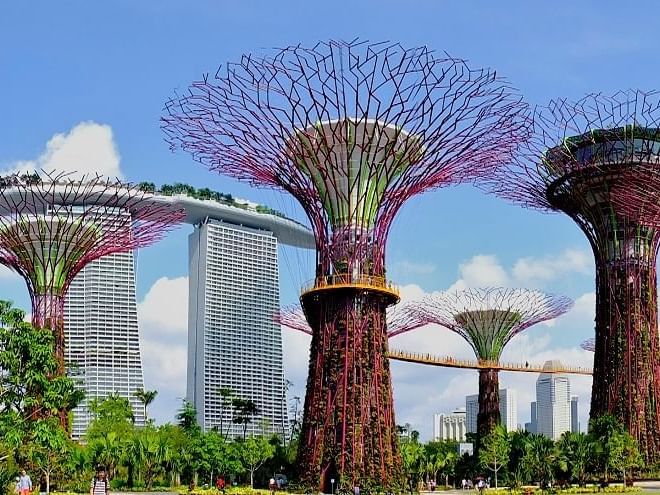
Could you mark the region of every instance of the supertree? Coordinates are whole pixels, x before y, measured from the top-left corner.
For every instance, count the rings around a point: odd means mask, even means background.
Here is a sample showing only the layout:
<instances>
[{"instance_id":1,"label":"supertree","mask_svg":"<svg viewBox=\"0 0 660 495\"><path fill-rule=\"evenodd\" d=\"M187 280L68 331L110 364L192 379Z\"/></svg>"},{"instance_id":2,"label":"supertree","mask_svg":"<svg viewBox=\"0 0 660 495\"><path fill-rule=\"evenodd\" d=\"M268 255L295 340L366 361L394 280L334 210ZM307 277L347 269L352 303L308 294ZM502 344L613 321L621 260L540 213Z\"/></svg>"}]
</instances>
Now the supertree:
<instances>
[{"instance_id":1,"label":"supertree","mask_svg":"<svg viewBox=\"0 0 660 495\"><path fill-rule=\"evenodd\" d=\"M493 175L492 189L500 195L529 207L547 211L563 211L575 221L588 238L595 256L596 288L595 346L591 419L609 413L618 418L636 439L647 461L659 460L660 456L660 408L656 405L660 392L660 362L658 356L658 323L656 281L656 259L659 237L649 200L660 182L658 157L660 153L660 107L657 93L627 91L608 96L593 93L575 102L560 99L551 101L549 105L536 108L530 115L533 134L507 171Z\"/></svg>"},{"instance_id":2,"label":"supertree","mask_svg":"<svg viewBox=\"0 0 660 495\"><path fill-rule=\"evenodd\" d=\"M238 62L192 84L187 92L168 101L162 125L170 146L183 148L213 171L258 185L289 191L305 209L316 238L316 278L300 299L313 334L303 420L297 463L304 486L330 491L332 478L337 481L336 488L349 489L356 485L393 490L401 485L402 471L394 419L384 310L399 300L398 291L385 280L385 244L394 215L409 197L429 189L472 179L506 162L527 131L520 115L525 107L508 85L488 69L471 70L466 63L422 48L406 49L397 44L328 41L309 48L292 45L264 58L246 55Z\"/></svg>"},{"instance_id":3,"label":"supertree","mask_svg":"<svg viewBox=\"0 0 660 495\"><path fill-rule=\"evenodd\" d=\"M386 329L387 337L390 338L410 331L422 326L426 323L422 321L412 312L408 308L408 304L398 305L388 307L386 311ZM288 328L302 332L311 336L313 332L301 308L297 306L287 306L282 308L275 316L275 321L279 324Z\"/></svg>"},{"instance_id":4,"label":"supertree","mask_svg":"<svg viewBox=\"0 0 660 495\"><path fill-rule=\"evenodd\" d=\"M53 332L55 341L54 353L58 363L57 375L65 374L64 302L70 283L78 272L91 261L112 253L123 252L149 245L163 236L165 232L183 220L184 212L173 208L166 203L155 202L152 194L146 193L131 185L97 176L86 176L80 179L73 179L70 174L45 172L40 174L11 175L0 178L0 263L18 273L26 282L32 300L32 322L36 327L47 328ZM62 423L67 426L66 411L60 411Z\"/></svg>"},{"instance_id":5,"label":"supertree","mask_svg":"<svg viewBox=\"0 0 660 495\"><path fill-rule=\"evenodd\" d=\"M583 341L580 346L582 349L591 352L595 352L595 338L590 338Z\"/></svg>"},{"instance_id":6,"label":"supertree","mask_svg":"<svg viewBox=\"0 0 660 495\"><path fill-rule=\"evenodd\" d=\"M558 317L570 309L574 302L564 296L550 295L534 290L497 288L485 288L432 294L410 308L420 321L440 325L460 335L473 349L480 364L493 366L480 368L479 373L479 409L477 417L477 435L481 440L500 422L499 393L499 361L505 346L512 338L535 324Z\"/></svg>"}]
</instances>

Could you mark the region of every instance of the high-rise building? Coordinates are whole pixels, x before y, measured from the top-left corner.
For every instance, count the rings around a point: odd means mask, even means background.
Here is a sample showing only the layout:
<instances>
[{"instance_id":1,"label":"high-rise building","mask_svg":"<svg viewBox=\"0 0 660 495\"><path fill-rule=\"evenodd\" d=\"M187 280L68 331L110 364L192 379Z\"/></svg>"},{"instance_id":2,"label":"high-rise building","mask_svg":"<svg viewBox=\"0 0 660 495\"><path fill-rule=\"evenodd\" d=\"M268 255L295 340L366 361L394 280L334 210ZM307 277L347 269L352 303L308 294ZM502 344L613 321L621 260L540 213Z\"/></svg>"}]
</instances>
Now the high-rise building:
<instances>
[{"instance_id":1,"label":"high-rise building","mask_svg":"<svg viewBox=\"0 0 660 495\"><path fill-rule=\"evenodd\" d=\"M467 430L466 425L466 412L465 408L460 408L449 414L434 414L434 440L439 441L450 440L458 442L464 442Z\"/></svg>"},{"instance_id":2,"label":"high-rise building","mask_svg":"<svg viewBox=\"0 0 660 495\"><path fill-rule=\"evenodd\" d=\"M579 414L578 407L578 400L579 400L578 396L571 396L571 432L580 432L580 426L578 412Z\"/></svg>"},{"instance_id":3,"label":"high-rise building","mask_svg":"<svg viewBox=\"0 0 660 495\"><path fill-rule=\"evenodd\" d=\"M72 438L78 439L83 436L92 417L89 407L92 400L102 400L112 393L127 398L132 406L136 425L144 425L144 409L135 396L136 391L144 387L138 329L134 259L132 252L107 255L90 263L73 279L65 301L65 332L66 340L65 357L70 373L86 393L82 403L73 410Z\"/></svg>"},{"instance_id":4,"label":"high-rise building","mask_svg":"<svg viewBox=\"0 0 660 495\"><path fill-rule=\"evenodd\" d=\"M499 403L501 419L501 423L506 427L507 431L515 431L518 426L517 399L517 395L515 389L499 389ZM477 417L479 409L479 398L478 394L466 396L466 416L467 432L472 433L477 433Z\"/></svg>"},{"instance_id":5,"label":"high-rise building","mask_svg":"<svg viewBox=\"0 0 660 495\"><path fill-rule=\"evenodd\" d=\"M537 433L537 402L530 402L530 422L525 423L525 431L532 433Z\"/></svg>"},{"instance_id":6,"label":"high-rise building","mask_svg":"<svg viewBox=\"0 0 660 495\"><path fill-rule=\"evenodd\" d=\"M566 375L547 373L541 373L537 379L536 388L537 432L555 440L559 439L563 433L572 429L571 420L571 406L570 383ZM545 361L544 370L562 367L561 361Z\"/></svg>"},{"instance_id":7,"label":"high-rise building","mask_svg":"<svg viewBox=\"0 0 660 495\"><path fill-rule=\"evenodd\" d=\"M224 405L219 390L229 387L237 397L254 401L259 411L247 426L247 433L269 433L286 431L288 426L282 354L281 330L273 318L279 308L279 287L277 239L272 232L211 220L196 226L189 239L190 266L189 275L189 317L188 398L197 410L199 422L205 430L221 426L231 437L243 434L243 426L232 422L232 408Z\"/></svg>"}]
</instances>

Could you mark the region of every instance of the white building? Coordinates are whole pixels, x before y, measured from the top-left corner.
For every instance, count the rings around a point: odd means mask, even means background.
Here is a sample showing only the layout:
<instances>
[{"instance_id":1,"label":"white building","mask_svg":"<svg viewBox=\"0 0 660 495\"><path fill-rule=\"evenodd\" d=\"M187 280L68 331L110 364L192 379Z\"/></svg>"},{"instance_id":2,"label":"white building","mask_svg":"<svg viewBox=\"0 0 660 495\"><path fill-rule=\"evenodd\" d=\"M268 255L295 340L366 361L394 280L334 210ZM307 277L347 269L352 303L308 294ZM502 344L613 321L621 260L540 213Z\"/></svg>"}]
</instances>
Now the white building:
<instances>
[{"instance_id":1,"label":"white building","mask_svg":"<svg viewBox=\"0 0 660 495\"><path fill-rule=\"evenodd\" d=\"M82 403L73 410L72 438L78 439L83 436L92 417L89 408L90 402L96 399L102 400L112 393L128 399L132 406L136 426L145 425L144 408L135 396L137 390L144 388L137 316L134 258L132 252L108 255L92 262L79 272L70 285L64 308L66 345L65 358L70 374L78 380L86 395Z\"/></svg>"},{"instance_id":2,"label":"white building","mask_svg":"<svg viewBox=\"0 0 660 495\"><path fill-rule=\"evenodd\" d=\"M501 423L506 427L507 431L515 431L518 427L517 394L514 389L499 389L499 403L501 419ZM477 433L477 418L479 410L479 398L478 394L466 396L466 416L467 432L472 433Z\"/></svg>"},{"instance_id":3,"label":"white building","mask_svg":"<svg viewBox=\"0 0 660 495\"><path fill-rule=\"evenodd\" d=\"M189 275L189 343L187 398L196 408L200 425L206 430L221 426L232 437L243 434L243 425L232 423L232 407L223 406L219 390L230 387L237 397L254 401L259 411L248 425L247 434L257 434L287 431L288 425L282 352L281 328L273 320L279 308L279 287L277 239L270 231L254 229L213 220L208 220L196 227L189 239L190 266Z\"/></svg>"},{"instance_id":4,"label":"white building","mask_svg":"<svg viewBox=\"0 0 660 495\"><path fill-rule=\"evenodd\" d=\"M536 384L536 401L537 419L536 432L555 440L559 439L564 432L571 431L572 427L571 420L571 406L570 383L566 375L547 373L541 373ZM544 369L558 368L562 366L561 361L546 361Z\"/></svg>"},{"instance_id":5,"label":"white building","mask_svg":"<svg viewBox=\"0 0 660 495\"><path fill-rule=\"evenodd\" d=\"M466 412L465 408L460 408L449 414L434 414L434 418L433 437L435 441L439 441L450 440L458 442L464 442L466 438L465 435L467 431L466 420Z\"/></svg>"}]
</instances>

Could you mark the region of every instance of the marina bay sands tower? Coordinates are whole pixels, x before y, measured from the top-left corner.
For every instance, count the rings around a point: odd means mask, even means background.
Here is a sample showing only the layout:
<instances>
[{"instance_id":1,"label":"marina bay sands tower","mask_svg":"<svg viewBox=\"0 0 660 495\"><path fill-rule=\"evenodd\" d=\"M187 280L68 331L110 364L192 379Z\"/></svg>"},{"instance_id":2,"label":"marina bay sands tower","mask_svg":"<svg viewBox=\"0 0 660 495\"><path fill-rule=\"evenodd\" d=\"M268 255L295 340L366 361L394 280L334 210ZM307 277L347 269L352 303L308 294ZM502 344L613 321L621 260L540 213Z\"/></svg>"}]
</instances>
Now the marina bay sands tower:
<instances>
[{"instance_id":1,"label":"marina bay sands tower","mask_svg":"<svg viewBox=\"0 0 660 495\"><path fill-rule=\"evenodd\" d=\"M288 429L280 326L273 319L279 308L278 242L304 248L313 248L315 244L311 232L301 225L279 216L189 198L175 197L175 201L181 201L187 212L187 221L196 227L189 238L189 313L187 398L196 408L199 422L204 430L219 428L230 438L243 435L243 425L232 422L233 409L221 393L222 388L231 389L236 397L253 401L259 410L247 427L247 434L280 433Z\"/></svg>"},{"instance_id":2,"label":"marina bay sands tower","mask_svg":"<svg viewBox=\"0 0 660 495\"><path fill-rule=\"evenodd\" d=\"M195 227L189 238L189 303L187 399L196 408L200 425L206 430L221 427L229 438L243 434L243 426L232 422L232 410L220 394L221 389L230 388L238 398L252 400L259 410L247 428L247 433L260 433L266 424L266 433L279 433L288 427L286 408L280 327L272 318L279 308L278 242L307 249L315 247L310 230L295 222L245 204L230 205L220 201L199 199L182 194L157 194L153 200L185 211L185 222ZM67 347L66 361L73 364L69 372L78 376L80 385L86 391L86 400L74 411L73 438L82 438L92 417L89 402L115 394L127 398L132 405L137 426L144 423L144 409L134 395L137 390L144 387L138 329L134 257L132 251L103 257L89 264L73 281L65 304Z\"/></svg>"}]
</instances>

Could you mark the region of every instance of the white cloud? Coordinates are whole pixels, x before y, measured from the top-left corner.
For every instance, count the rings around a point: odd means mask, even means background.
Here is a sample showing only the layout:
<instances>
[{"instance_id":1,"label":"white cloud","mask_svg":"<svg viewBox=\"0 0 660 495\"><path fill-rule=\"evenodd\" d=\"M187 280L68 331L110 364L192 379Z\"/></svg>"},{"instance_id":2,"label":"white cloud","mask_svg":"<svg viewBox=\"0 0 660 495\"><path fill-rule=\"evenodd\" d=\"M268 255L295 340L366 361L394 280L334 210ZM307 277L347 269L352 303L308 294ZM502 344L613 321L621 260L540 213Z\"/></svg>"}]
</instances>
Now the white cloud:
<instances>
[{"instance_id":1,"label":"white cloud","mask_svg":"<svg viewBox=\"0 0 660 495\"><path fill-rule=\"evenodd\" d=\"M40 171L38 170L65 172L73 172L75 176L91 173L96 173L113 178L121 178L120 157L113 136L112 128L108 125L88 121L79 123L67 133L58 133L52 136L46 145L45 150L34 160L23 160L12 163L3 173Z\"/></svg>"},{"instance_id":2,"label":"white cloud","mask_svg":"<svg viewBox=\"0 0 660 495\"><path fill-rule=\"evenodd\" d=\"M173 413L180 405L180 399L185 396L186 384L187 356L188 298L188 277L171 278L163 277L155 282L138 306L138 313L145 388L158 390L159 394L149 412L158 422L173 421Z\"/></svg>"},{"instance_id":3,"label":"white cloud","mask_svg":"<svg viewBox=\"0 0 660 495\"><path fill-rule=\"evenodd\" d=\"M446 290L451 292L465 289L491 286L514 287L542 287L549 282L565 276L577 273L590 276L593 272L593 258L591 254L585 251L576 249L567 249L558 255L539 257L524 257L517 260L510 269L505 268L495 255L483 254L476 255L459 265L459 278Z\"/></svg>"},{"instance_id":4,"label":"white cloud","mask_svg":"<svg viewBox=\"0 0 660 495\"><path fill-rule=\"evenodd\" d=\"M535 285L542 284L566 274L574 273L589 274L593 272L593 256L586 251L574 249L567 249L560 254L555 256L548 256L540 258L530 257L521 258L515 262L512 271L513 278L518 282L527 285Z\"/></svg>"},{"instance_id":5,"label":"white cloud","mask_svg":"<svg viewBox=\"0 0 660 495\"><path fill-rule=\"evenodd\" d=\"M162 277L154 283L138 306L140 325L150 329L157 329L156 337L164 332L172 334L186 334L188 322L188 277L172 278Z\"/></svg>"},{"instance_id":6,"label":"white cloud","mask_svg":"<svg viewBox=\"0 0 660 495\"><path fill-rule=\"evenodd\" d=\"M400 274L404 275L427 275L432 273L436 270L436 266L434 264L425 262L415 262L404 260L395 264L395 268Z\"/></svg>"}]
</instances>

